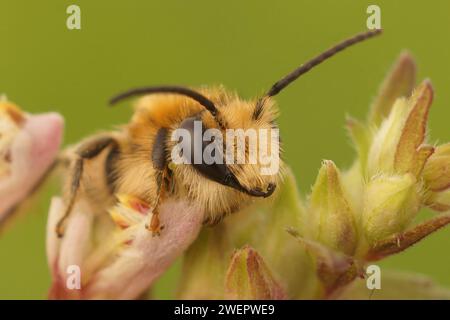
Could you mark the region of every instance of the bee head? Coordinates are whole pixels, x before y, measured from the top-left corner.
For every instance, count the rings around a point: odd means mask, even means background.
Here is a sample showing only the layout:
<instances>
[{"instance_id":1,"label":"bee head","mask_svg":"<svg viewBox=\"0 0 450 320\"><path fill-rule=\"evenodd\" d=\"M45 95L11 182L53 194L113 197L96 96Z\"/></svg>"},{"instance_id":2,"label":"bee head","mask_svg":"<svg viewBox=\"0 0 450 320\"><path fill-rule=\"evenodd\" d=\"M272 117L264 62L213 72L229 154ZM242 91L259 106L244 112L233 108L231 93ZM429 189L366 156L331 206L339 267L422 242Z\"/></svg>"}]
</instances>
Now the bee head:
<instances>
[{"instance_id":1,"label":"bee head","mask_svg":"<svg viewBox=\"0 0 450 320\"><path fill-rule=\"evenodd\" d=\"M185 119L177 130L173 131L172 135L179 143L173 147L172 162L190 165L200 176L253 197L269 197L275 191L279 165L279 140L278 127L272 122L252 121L252 113L245 102L235 101L232 105L227 105L220 109L221 120L217 127L208 127L205 123L211 123L208 119L209 115L201 114Z\"/></svg>"}]
</instances>

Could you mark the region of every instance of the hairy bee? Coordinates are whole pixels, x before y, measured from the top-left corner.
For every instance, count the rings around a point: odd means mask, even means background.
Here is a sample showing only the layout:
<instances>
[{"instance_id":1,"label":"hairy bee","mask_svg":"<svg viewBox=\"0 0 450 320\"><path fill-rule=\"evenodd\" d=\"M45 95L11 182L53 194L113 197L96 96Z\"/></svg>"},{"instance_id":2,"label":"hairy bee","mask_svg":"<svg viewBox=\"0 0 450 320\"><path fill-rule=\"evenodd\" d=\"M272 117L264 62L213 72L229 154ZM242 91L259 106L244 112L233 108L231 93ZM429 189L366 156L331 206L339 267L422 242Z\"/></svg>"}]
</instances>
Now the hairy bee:
<instances>
[{"instance_id":1,"label":"hairy bee","mask_svg":"<svg viewBox=\"0 0 450 320\"><path fill-rule=\"evenodd\" d=\"M195 121L200 122L202 131L213 128L223 133L230 129L238 129L273 130L278 129L276 122L278 111L272 98L300 76L338 52L354 44L379 34L382 30L374 30L359 34L342 42L314 58L275 83L263 97L252 101L245 101L222 87L204 88L197 90L176 86L166 86L139 88L128 91L112 99L112 104L133 96L142 96L137 102L135 112L130 122L119 131L102 133L85 140L67 152L70 168L70 173L67 184L68 191L65 197L66 211L57 226L57 234L63 236L65 222L77 200L82 198L88 202L95 212L102 212L114 205L116 201L115 194L126 194L135 196L150 204L153 209L147 228L157 235L161 228L158 217L158 206L165 197L173 197L186 198L198 204L204 211L204 223L215 223L227 214L237 211L256 198L271 196L280 178L279 172L261 175L261 161L254 163L228 163L224 161L208 163L202 159L198 162L174 165L172 151L178 142L171 139L174 131L181 128L193 134ZM257 144L268 143L278 154L280 147L278 141L265 142L258 140ZM202 153L208 146L202 141L196 141L195 133L192 144L199 143ZM245 143L245 153L248 157L248 145Z\"/></svg>"}]
</instances>

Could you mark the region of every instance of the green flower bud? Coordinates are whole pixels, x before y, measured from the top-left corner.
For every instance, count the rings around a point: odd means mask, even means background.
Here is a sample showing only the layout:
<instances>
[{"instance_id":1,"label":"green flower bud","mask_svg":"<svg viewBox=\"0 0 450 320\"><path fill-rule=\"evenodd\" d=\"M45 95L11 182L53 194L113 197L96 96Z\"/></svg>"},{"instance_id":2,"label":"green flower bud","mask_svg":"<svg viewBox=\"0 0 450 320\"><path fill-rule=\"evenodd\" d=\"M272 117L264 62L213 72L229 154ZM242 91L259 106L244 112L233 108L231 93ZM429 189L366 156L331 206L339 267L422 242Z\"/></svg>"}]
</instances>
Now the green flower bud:
<instances>
[{"instance_id":1,"label":"green flower bud","mask_svg":"<svg viewBox=\"0 0 450 320\"><path fill-rule=\"evenodd\" d=\"M434 93L430 82L426 80L420 84L408 101L408 107L409 111L399 139L395 154L394 163L394 168L397 173L413 173L417 178L421 174L427 159L434 153L434 148L424 144L426 135L426 128L429 110L432 103Z\"/></svg>"},{"instance_id":2,"label":"green flower bud","mask_svg":"<svg viewBox=\"0 0 450 320\"><path fill-rule=\"evenodd\" d=\"M412 96L408 99L397 99L387 119L383 121L379 129L375 135L369 152L368 163L368 177L372 177L380 173L391 174L413 173L417 178L421 173L426 162L433 152L434 148L424 144L426 133L426 125L428 114L433 98L433 90L429 81L424 81L414 92Z\"/></svg>"},{"instance_id":3,"label":"green flower bud","mask_svg":"<svg viewBox=\"0 0 450 320\"><path fill-rule=\"evenodd\" d=\"M417 190L416 179L412 174L403 174L405 175L385 176L380 176L373 179L367 184L365 194L363 214L363 230L370 244L393 234L404 230L415 216L420 208L420 198Z\"/></svg>"},{"instance_id":4,"label":"green flower bud","mask_svg":"<svg viewBox=\"0 0 450 320\"><path fill-rule=\"evenodd\" d=\"M416 66L413 57L407 52L403 52L400 56L383 82L380 88L377 96L374 100L370 108L369 119L370 124L378 126L384 118L388 116L394 103L399 97L409 97L415 85L416 71Z\"/></svg>"},{"instance_id":5,"label":"green flower bud","mask_svg":"<svg viewBox=\"0 0 450 320\"><path fill-rule=\"evenodd\" d=\"M428 192L425 200L425 204L432 209L436 211L442 212L450 210L450 190L444 190L446 191L436 192Z\"/></svg>"},{"instance_id":6,"label":"green flower bud","mask_svg":"<svg viewBox=\"0 0 450 320\"><path fill-rule=\"evenodd\" d=\"M262 258L255 250L248 246L238 250L234 253L226 275L225 285L226 293L226 297L230 299L267 299L274 300L285 299L286 295L283 289L274 278L271 272L266 265Z\"/></svg>"},{"instance_id":7,"label":"green flower bud","mask_svg":"<svg viewBox=\"0 0 450 320\"><path fill-rule=\"evenodd\" d=\"M339 172L335 165L332 161L324 161L312 190L310 199L309 216L309 237L335 250L351 255L354 251L356 246L357 236L353 212L351 206L344 193Z\"/></svg>"},{"instance_id":8,"label":"green flower bud","mask_svg":"<svg viewBox=\"0 0 450 320\"><path fill-rule=\"evenodd\" d=\"M394 161L395 155L407 114L408 105L407 100L402 98L397 100L393 106L390 115L382 123L378 131L376 132L369 151L367 169L368 173L368 177L374 176L381 172L388 174L394 174Z\"/></svg>"},{"instance_id":9,"label":"green flower bud","mask_svg":"<svg viewBox=\"0 0 450 320\"><path fill-rule=\"evenodd\" d=\"M434 153L428 160L425 166L424 170L423 175L425 182L427 188L433 191L442 191L450 187L450 143L446 143L448 144L441 145L436 148Z\"/></svg>"},{"instance_id":10,"label":"green flower bud","mask_svg":"<svg viewBox=\"0 0 450 320\"><path fill-rule=\"evenodd\" d=\"M425 204L434 210L439 211L446 211L450 209L450 143L441 145L436 148L434 154L429 158L424 167L423 176L425 184L425 188L427 191L425 194Z\"/></svg>"}]
</instances>

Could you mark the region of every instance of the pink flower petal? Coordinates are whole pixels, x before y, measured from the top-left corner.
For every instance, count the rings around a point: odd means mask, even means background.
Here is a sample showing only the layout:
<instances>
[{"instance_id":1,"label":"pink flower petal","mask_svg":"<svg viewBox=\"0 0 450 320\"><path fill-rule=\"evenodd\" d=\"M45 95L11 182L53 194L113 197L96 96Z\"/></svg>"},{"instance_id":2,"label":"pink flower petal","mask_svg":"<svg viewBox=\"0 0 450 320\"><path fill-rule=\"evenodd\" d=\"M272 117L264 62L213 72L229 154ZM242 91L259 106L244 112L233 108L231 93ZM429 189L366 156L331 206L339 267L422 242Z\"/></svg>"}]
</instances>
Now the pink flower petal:
<instances>
[{"instance_id":1,"label":"pink flower petal","mask_svg":"<svg viewBox=\"0 0 450 320\"><path fill-rule=\"evenodd\" d=\"M165 227L160 236L154 237L145 227L145 221L133 227L135 231L132 245L124 249L112 264L96 273L85 292L85 298L92 298L135 299L147 289L187 248L196 238L201 228L202 222L202 211L194 205L185 201L168 200L160 206L161 222Z\"/></svg>"},{"instance_id":2,"label":"pink flower petal","mask_svg":"<svg viewBox=\"0 0 450 320\"><path fill-rule=\"evenodd\" d=\"M196 238L202 225L202 211L194 205L184 201L168 200L160 205L160 216L161 222L165 227L160 236L153 236L145 227L148 217L143 217L142 221L126 229L121 229L114 227L112 220L109 216L94 216L90 214L88 207L81 204L76 205L67 223L66 232L62 239L58 239L55 232L55 227L64 209L61 199L53 199L49 214L47 230L47 253L53 279L49 297L57 299L135 299L153 284L155 279L161 275L184 251ZM80 266L82 290L70 290L66 288L67 268L70 264ZM104 223L111 222L112 229L94 242L91 241L96 233L99 222ZM98 221L106 217L111 221ZM127 245L124 240L131 240Z\"/></svg>"},{"instance_id":3,"label":"pink flower petal","mask_svg":"<svg viewBox=\"0 0 450 320\"><path fill-rule=\"evenodd\" d=\"M56 269L54 268L57 264L59 248L60 248L60 242L56 233L55 230L58 222L64 213L63 208L63 200L57 197L53 197L51 201L50 208L48 216L46 232L46 246L47 262L52 271Z\"/></svg>"},{"instance_id":4,"label":"pink flower petal","mask_svg":"<svg viewBox=\"0 0 450 320\"><path fill-rule=\"evenodd\" d=\"M46 245L48 262L52 274L53 280L52 286L50 290L49 297L55 299L80 298L81 290L68 290L66 286L66 280L68 273L68 267L74 265L80 267L83 265L86 256L91 248L91 238L93 221L93 217L83 202L77 203L68 221L68 227L63 238L59 239L56 233L56 226L61 217L64 212L65 207L61 198L53 198L51 204L47 226L47 241Z\"/></svg>"},{"instance_id":5,"label":"pink flower petal","mask_svg":"<svg viewBox=\"0 0 450 320\"><path fill-rule=\"evenodd\" d=\"M33 188L40 180L53 163L59 149L61 142L64 122L62 117L56 113L47 113L49 114L32 115L28 116L23 128L14 140L11 149L11 156L12 162L11 173L8 177L0 179L0 221L7 216L8 212L27 196Z\"/></svg>"}]
</instances>

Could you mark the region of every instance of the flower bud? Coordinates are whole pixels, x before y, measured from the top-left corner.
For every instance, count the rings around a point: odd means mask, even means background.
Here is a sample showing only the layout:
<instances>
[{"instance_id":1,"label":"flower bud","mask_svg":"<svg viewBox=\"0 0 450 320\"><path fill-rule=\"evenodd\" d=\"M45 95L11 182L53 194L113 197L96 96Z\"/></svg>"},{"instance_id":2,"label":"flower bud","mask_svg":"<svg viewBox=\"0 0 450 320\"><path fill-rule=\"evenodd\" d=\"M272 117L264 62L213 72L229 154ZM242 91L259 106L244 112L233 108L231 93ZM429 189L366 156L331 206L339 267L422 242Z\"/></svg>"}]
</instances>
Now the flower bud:
<instances>
[{"instance_id":1,"label":"flower bud","mask_svg":"<svg viewBox=\"0 0 450 320\"><path fill-rule=\"evenodd\" d=\"M50 171L57 155L63 134L63 119L59 114L51 113L34 115L26 114L15 105L1 99L0 104L0 225L6 220L14 210L17 205L27 198L30 193L47 175Z\"/></svg>"},{"instance_id":2,"label":"flower bud","mask_svg":"<svg viewBox=\"0 0 450 320\"><path fill-rule=\"evenodd\" d=\"M417 191L416 178L411 174L403 174L405 175L387 176L380 176L376 177L369 182L366 188L363 213L363 227L366 237L370 243L382 239L395 233L403 231L409 224L418 212L420 204L420 198Z\"/></svg>"},{"instance_id":3,"label":"flower bud","mask_svg":"<svg viewBox=\"0 0 450 320\"><path fill-rule=\"evenodd\" d=\"M380 88L377 96L373 102L370 109L369 122L377 126L381 123L384 118L388 116L395 101L401 97L409 97L415 84L416 68L413 57L407 52L403 52L400 56L383 82Z\"/></svg>"},{"instance_id":4,"label":"flower bud","mask_svg":"<svg viewBox=\"0 0 450 320\"><path fill-rule=\"evenodd\" d=\"M55 227L65 208L60 199L53 199L48 221L47 236L47 253L53 279L50 297L56 299L136 299L151 286L156 279L173 263L196 238L201 227L203 212L196 205L186 201L167 199L160 207L161 222L165 227L160 236L154 238L145 226L148 216L143 214L148 207L146 203L132 196L120 195L120 201L111 212L113 219L120 228L114 228L106 215L96 215L91 212L89 206L83 200L76 204L67 223L66 233L62 239L57 237ZM77 291L67 287L69 266L76 266L80 269L81 285Z\"/></svg>"},{"instance_id":5,"label":"flower bud","mask_svg":"<svg viewBox=\"0 0 450 320\"><path fill-rule=\"evenodd\" d=\"M353 212L344 192L340 178L340 174L333 161L324 161L312 190L310 199L309 216L309 236L321 243L335 250L351 255L355 249L357 239L357 235Z\"/></svg>"},{"instance_id":6,"label":"flower bud","mask_svg":"<svg viewBox=\"0 0 450 320\"><path fill-rule=\"evenodd\" d=\"M429 158L424 167L423 176L425 184L426 193L425 194L425 204L434 210L441 211L446 211L450 209L450 143L441 145L436 148L434 154Z\"/></svg>"},{"instance_id":7,"label":"flower bud","mask_svg":"<svg viewBox=\"0 0 450 320\"><path fill-rule=\"evenodd\" d=\"M449 189L439 192L428 192L426 193L425 202L426 205L433 210L441 212L444 212L450 210L450 190Z\"/></svg>"},{"instance_id":8,"label":"flower bud","mask_svg":"<svg viewBox=\"0 0 450 320\"><path fill-rule=\"evenodd\" d=\"M426 126L428 114L433 98L433 90L429 81L424 81L414 92L412 96L408 99L397 99L390 113L388 118L384 120L375 135L369 152L368 165L368 176L371 177L380 173L389 174L396 174L411 173L418 177L421 173L426 162L433 152L434 148L423 144L426 136Z\"/></svg>"},{"instance_id":9,"label":"flower bud","mask_svg":"<svg viewBox=\"0 0 450 320\"><path fill-rule=\"evenodd\" d=\"M426 137L426 128L428 115L432 102L434 93L430 82L426 80L417 87L408 101L409 112L404 124L401 135L399 139L395 154L394 163L394 168L397 173L411 173L418 177L421 173L427 160L434 153L434 147L423 145Z\"/></svg>"},{"instance_id":10,"label":"flower bud","mask_svg":"<svg viewBox=\"0 0 450 320\"><path fill-rule=\"evenodd\" d=\"M255 300L267 299L274 300L285 299L286 295L283 289L274 278L261 256L253 249L248 246L238 250L233 254L226 276L225 283L226 297L229 299L257 299Z\"/></svg>"},{"instance_id":11,"label":"flower bud","mask_svg":"<svg viewBox=\"0 0 450 320\"><path fill-rule=\"evenodd\" d=\"M442 191L450 187L450 143L446 143L448 144L441 145L436 148L434 153L428 160L423 171L423 175L425 182L427 188L433 191Z\"/></svg>"},{"instance_id":12,"label":"flower bud","mask_svg":"<svg viewBox=\"0 0 450 320\"><path fill-rule=\"evenodd\" d=\"M380 127L374 136L369 152L367 167L368 177L374 176L381 172L383 173L392 174L394 173L394 159L399 140L400 138L407 113L408 105L407 100L402 98L403 99L397 99L388 117L382 122Z\"/></svg>"}]
</instances>

